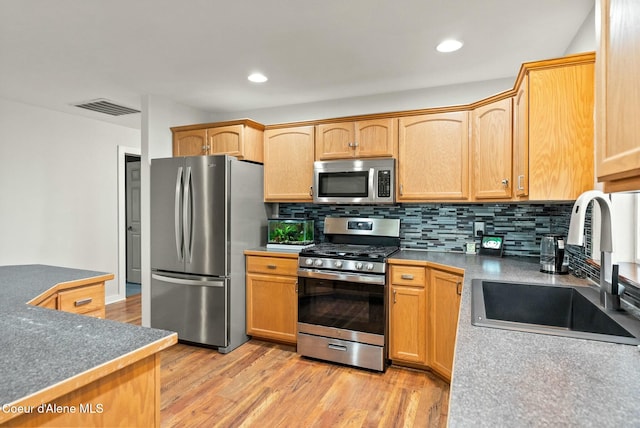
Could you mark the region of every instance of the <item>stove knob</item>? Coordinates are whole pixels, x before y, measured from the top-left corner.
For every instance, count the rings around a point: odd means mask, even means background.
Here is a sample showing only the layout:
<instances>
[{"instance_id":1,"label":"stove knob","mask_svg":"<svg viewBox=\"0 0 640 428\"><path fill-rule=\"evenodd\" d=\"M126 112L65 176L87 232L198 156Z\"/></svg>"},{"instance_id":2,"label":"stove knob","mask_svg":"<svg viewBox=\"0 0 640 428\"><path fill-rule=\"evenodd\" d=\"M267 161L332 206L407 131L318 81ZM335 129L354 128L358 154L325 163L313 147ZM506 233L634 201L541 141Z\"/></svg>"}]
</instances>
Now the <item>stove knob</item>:
<instances>
[{"instance_id":1,"label":"stove knob","mask_svg":"<svg viewBox=\"0 0 640 428\"><path fill-rule=\"evenodd\" d=\"M335 262L335 267L337 268L341 268L343 266L343 262L338 260L338 261Z\"/></svg>"},{"instance_id":2,"label":"stove knob","mask_svg":"<svg viewBox=\"0 0 640 428\"><path fill-rule=\"evenodd\" d=\"M308 257L305 261L305 263L308 267L309 266L313 265L313 259L309 258Z\"/></svg>"},{"instance_id":3,"label":"stove knob","mask_svg":"<svg viewBox=\"0 0 640 428\"><path fill-rule=\"evenodd\" d=\"M357 270L361 270L363 268L363 264L361 262L357 262L355 265L355 266Z\"/></svg>"},{"instance_id":4,"label":"stove knob","mask_svg":"<svg viewBox=\"0 0 640 428\"><path fill-rule=\"evenodd\" d=\"M368 263L366 267L367 270L372 271L374 267L375 266L371 263Z\"/></svg>"},{"instance_id":5,"label":"stove knob","mask_svg":"<svg viewBox=\"0 0 640 428\"><path fill-rule=\"evenodd\" d=\"M318 259L317 258L314 262L314 265L318 267L321 267L323 264L322 260Z\"/></svg>"}]
</instances>

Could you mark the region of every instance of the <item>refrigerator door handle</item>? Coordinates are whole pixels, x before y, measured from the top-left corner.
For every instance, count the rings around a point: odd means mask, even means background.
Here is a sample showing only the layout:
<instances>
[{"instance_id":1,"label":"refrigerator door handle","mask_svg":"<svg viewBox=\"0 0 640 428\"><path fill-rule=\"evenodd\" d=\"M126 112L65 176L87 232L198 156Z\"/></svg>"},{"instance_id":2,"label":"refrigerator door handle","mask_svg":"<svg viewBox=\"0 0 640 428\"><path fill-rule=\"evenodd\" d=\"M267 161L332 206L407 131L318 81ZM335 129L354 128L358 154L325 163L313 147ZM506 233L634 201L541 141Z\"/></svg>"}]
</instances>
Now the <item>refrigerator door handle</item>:
<instances>
[{"instance_id":1,"label":"refrigerator door handle","mask_svg":"<svg viewBox=\"0 0 640 428\"><path fill-rule=\"evenodd\" d=\"M179 260L183 261L183 256L182 252L183 244L182 228L180 223L181 215L181 209L180 202L182 195L182 186L183 168L179 166L176 178L175 194L174 211L174 220L175 240L177 255Z\"/></svg>"},{"instance_id":2,"label":"refrigerator door handle","mask_svg":"<svg viewBox=\"0 0 640 428\"><path fill-rule=\"evenodd\" d=\"M204 278L196 280L179 278L175 277L168 276L156 274L152 274L152 278L158 280L171 283L187 285L193 285L202 286L223 288L225 285L223 280L219 278L215 279L206 279Z\"/></svg>"},{"instance_id":3,"label":"refrigerator door handle","mask_svg":"<svg viewBox=\"0 0 640 428\"><path fill-rule=\"evenodd\" d=\"M191 263L192 259L192 247L193 243L192 230L192 218L191 220L192 212L191 207L192 189L191 168L189 165L186 169L186 176L184 181L183 216L183 229L184 251L184 255L187 263Z\"/></svg>"}]
</instances>

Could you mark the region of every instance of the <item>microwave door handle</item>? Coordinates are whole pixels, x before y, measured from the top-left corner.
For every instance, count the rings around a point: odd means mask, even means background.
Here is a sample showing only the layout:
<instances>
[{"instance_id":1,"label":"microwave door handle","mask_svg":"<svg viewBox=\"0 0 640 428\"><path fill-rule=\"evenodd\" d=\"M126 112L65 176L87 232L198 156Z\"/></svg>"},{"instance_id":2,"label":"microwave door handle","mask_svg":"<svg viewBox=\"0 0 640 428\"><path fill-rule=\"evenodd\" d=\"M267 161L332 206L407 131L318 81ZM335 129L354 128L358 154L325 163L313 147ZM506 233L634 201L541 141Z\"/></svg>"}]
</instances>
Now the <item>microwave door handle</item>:
<instances>
[{"instance_id":1,"label":"microwave door handle","mask_svg":"<svg viewBox=\"0 0 640 428\"><path fill-rule=\"evenodd\" d=\"M377 188L376 190L377 184L377 174L375 169L370 167L369 172L369 189L368 193L370 201L374 201L376 197L377 193Z\"/></svg>"}]
</instances>

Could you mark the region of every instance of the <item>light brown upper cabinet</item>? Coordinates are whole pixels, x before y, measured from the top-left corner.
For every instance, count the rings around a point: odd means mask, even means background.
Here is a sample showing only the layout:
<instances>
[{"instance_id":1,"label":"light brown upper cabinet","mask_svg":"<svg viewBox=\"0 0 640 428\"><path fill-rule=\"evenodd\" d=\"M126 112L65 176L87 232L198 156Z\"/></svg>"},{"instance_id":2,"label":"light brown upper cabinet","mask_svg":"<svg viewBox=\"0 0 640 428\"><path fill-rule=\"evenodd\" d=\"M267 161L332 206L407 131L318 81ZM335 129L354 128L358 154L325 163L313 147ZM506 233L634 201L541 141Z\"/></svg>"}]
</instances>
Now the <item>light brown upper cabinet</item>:
<instances>
[{"instance_id":1,"label":"light brown upper cabinet","mask_svg":"<svg viewBox=\"0 0 640 428\"><path fill-rule=\"evenodd\" d=\"M398 164L397 174L398 178L398 190L397 201L402 202L428 201L435 200L468 200L469 178L468 174L469 168L468 157L469 150L468 111L441 113L403 117L399 119Z\"/></svg>"},{"instance_id":2,"label":"light brown upper cabinet","mask_svg":"<svg viewBox=\"0 0 640 428\"><path fill-rule=\"evenodd\" d=\"M636 0L599 0L596 7L599 8L600 21L596 23L600 39L597 44L596 61L596 166L598 181L605 182L605 191L611 192L620 191L640 190L640 120L640 82L638 78L640 74L640 3Z\"/></svg>"},{"instance_id":3,"label":"light brown upper cabinet","mask_svg":"<svg viewBox=\"0 0 640 428\"><path fill-rule=\"evenodd\" d=\"M593 188L594 181L593 168L593 148L594 62L593 53L571 56L556 60L525 64L526 71L514 97L514 196L531 200L574 200L582 193Z\"/></svg>"},{"instance_id":4,"label":"light brown upper cabinet","mask_svg":"<svg viewBox=\"0 0 640 428\"><path fill-rule=\"evenodd\" d=\"M313 191L312 187L314 154L314 126L301 126L299 127L267 129L264 134L264 197L266 202L312 202Z\"/></svg>"},{"instance_id":5,"label":"light brown upper cabinet","mask_svg":"<svg viewBox=\"0 0 640 428\"><path fill-rule=\"evenodd\" d=\"M472 160L474 199L511 199L512 193L512 98L506 98L483 105L473 110L472 117L472 144L473 162Z\"/></svg>"},{"instance_id":6,"label":"light brown upper cabinet","mask_svg":"<svg viewBox=\"0 0 640 428\"><path fill-rule=\"evenodd\" d=\"M529 92L528 83L528 76L525 74L519 86L513 99L513 176L515 181L514 186L514 197L525 197L529 195L529 129L528 120L529 116L528 97Z\"/></svg>"},{"instance_id":7,"label":"light brown upper cabinet","mask_svg":"<svg viewBox=\"0 0 640 428\"><path fill-rule=\"evenodd\" d=\"M322 160L379 157L396 157L397 149L397 133L396 126L397 118L379 119L358 121L320 124L316 126L316 145L315 160Z\"/></svg>"},{"instance_id":8,"label":"light brown upper cabinet","mask_svg":"<svg viewBox=\"0 0 640 428\"><path fill-rule=\"evenodd\" d=\"M198 129L178 131L173 131L173 157L184 156L191 156L204 155L208 154L206 129Z\"/></svg>"},{"instance_id":9,"label":"light brown upper cabinet","mask_svg":"<svg viewBox=\"0 0 640 428\"><path fill-rule=\"evenodd\" d=\"M171 128L173 135L173 156L189 156L227 154L243 160L263 163L263 134L264 126L249 120L230 121L212 124L202 124Z\"/></svg>"}]
</instances>

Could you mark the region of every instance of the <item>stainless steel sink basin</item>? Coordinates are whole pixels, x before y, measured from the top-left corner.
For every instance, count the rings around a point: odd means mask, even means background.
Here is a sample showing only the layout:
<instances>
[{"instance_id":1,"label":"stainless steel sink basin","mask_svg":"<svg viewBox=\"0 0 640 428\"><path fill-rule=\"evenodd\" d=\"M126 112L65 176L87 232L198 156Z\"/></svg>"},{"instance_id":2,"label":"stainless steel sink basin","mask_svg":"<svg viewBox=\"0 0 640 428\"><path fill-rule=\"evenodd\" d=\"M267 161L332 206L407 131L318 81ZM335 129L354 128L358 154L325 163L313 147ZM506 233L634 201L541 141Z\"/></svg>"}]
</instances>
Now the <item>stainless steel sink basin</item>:
<instances>
[{"instance_id":1,"label":"stainless steel sink basin","mask_svg":"<svg viewBox=\"0 0 640 428\"><path fill-rule=\"evenodd\" d=\"M472 324L479 326L546 334L634 345L640 345L640 321L624 311L605 311L598 305L599 293L594 288L511 282L503 282L483 280L472 280Z\"/></svg>"}]
</instances>

